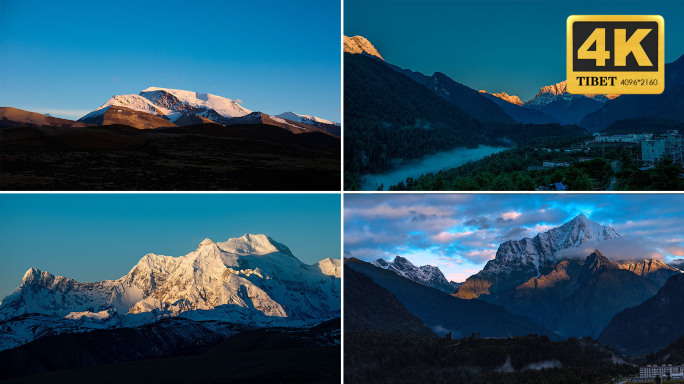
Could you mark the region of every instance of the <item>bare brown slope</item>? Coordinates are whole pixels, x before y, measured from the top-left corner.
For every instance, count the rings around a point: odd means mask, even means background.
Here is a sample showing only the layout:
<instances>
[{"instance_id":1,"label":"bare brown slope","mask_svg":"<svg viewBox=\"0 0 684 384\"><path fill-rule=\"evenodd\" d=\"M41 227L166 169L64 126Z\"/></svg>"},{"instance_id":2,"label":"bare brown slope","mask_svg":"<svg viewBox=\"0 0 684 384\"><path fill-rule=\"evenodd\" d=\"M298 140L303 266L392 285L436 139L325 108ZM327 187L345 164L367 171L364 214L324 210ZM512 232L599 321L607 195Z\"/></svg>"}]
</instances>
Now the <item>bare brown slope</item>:
<instances>
[{"instance_id":1,"label":"bare brown slope","mask_svg":"<svg viewBox=\"0 0 684 384\"><path fill-rule=\"evenodd\" d=\"M95 116L82 118L80 121L87 123L101 125L126 125L140 129L153 129L161 127L175 127L175 124L158 116L139 111L124 107L116 106L110 106L103 114Z\"/></svg>"},{"instance_id":2,"label":"bare brown slope","mask_svg":"<svg viewBox=\"0 0 684 384\"><path fill-rule=\"evenodd\" d=\"M26 126L35 127L42 126L65 127L86 127L90 125L88 124L76 121L48 116L42 114L19 109L10 107L0 107L0 127L11 127Z\"/></svg>"},{"instance_id":3,"label":"bare brown slope","mask_svg":"<svg viewBox=\"0 0 684 384\"><path fill-rule=\"evenodd\" d=\"M200 124L218 124L218 123L208 118L202 116L191 114L183 114L182 116L175 120L175 125L180 126L184 126Z\"/></svg>"}]
</instances>

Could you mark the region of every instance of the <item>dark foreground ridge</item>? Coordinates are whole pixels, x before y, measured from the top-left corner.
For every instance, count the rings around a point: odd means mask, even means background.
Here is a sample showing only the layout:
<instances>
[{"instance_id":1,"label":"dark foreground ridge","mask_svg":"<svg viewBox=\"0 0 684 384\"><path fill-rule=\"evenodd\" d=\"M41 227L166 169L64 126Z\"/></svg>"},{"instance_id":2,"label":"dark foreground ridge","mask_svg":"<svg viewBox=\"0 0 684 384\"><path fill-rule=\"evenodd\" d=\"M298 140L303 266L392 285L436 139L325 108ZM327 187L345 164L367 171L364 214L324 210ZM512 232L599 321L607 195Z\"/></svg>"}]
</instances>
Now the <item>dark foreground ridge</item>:
<instances>
[{"instance_id":1,"label":"dark foreground ridge","mask_svg":"<svg viewBox=\"0 0 684 384\"><path fill-rule=\"evenodd\" d=\"M461 339L426 337L397 332L379 331L345 331L345 384L372 383L505 383L509 384L524 383L608 383L614 377L638 374L638 368L622 362L614 351L588 338L583 339L571 338L564 341L551 341L548 337L535 335L507 338L481 338L476 335Z\"/></svg>"},{"instance_id":2,"label":"dark foreground ridge","mask_svg":"<svg viewBox=\"0 0 684 384\"><path fill-rule=\"evenodd\" d=\"M55 382L89 383L95 379L100 383L144 382L149 383L245 383L249 382L308 383L339 383L340 371L340 318L335 318L310 329L274 328L247 330L230 337L217 334L201 323L183 319L168 319L142 328L130 329L100 330L87 333L65 334L46 337L17 348L0 352L0 380L11 378L7 383Z\"/></svg>"},{"instance_id":3,"label":"dark foreground ridge","mask_svg":"<svg viewBox=\"0 0 684 384\"><path fill-rule=\"evenodd\" d=\"M91 127L18 127L0 128L0 189L7 190L338 190L340 177L340 139L333 136L318 132L295 134L274 126L259 124L224 126L216 124L199 124L165 129L140 130L122 125Z\"/></svg>"}]
</instances>

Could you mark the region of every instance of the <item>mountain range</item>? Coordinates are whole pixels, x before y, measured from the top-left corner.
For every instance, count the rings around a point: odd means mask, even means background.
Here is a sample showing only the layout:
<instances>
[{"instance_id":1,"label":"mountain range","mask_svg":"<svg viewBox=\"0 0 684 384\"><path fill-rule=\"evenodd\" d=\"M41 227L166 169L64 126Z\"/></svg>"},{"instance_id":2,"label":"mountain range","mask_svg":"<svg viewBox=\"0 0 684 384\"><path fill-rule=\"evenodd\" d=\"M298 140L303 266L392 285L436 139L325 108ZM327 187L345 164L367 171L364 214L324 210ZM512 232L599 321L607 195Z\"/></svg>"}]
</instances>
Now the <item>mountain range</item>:
<instances>
[{"instance_id":1,"label":"mountain range","mask_svg":"<svg viewBox=\"0 0 684 384\"><path fill-rule=\"evenodd\" d=\"M623 353L648 353L666 346L684 335L684 278L684 274L680 273L672 276L656 294L638 305L626 309L616 314L597 339L601 342L614 347Z\"/></svg>"},{"instance_id":2,"label":"mountain range","mask_svg":"<svg viewBox=\"0 0 684 384\"><path fill-rule=\"evenodd\" d=\"M349 304L352 324L381 331L392 329L414 334L425 334L411 316L416 316L437 335L444 335L447 331L460 338L472 331L494 336L502 326L520 330L517 319L524 318L540 332L555 337L592 337L628 353L651 351L662 348L684 333L678 307L684 292L680 282L684 273L676 267L677 261L666 264L661 259L645 258L623 258L615 253L611 243L625 241L613 228L593 221L582 213L564 224L530 238L507 241L500 245L495 257L481 271L470 277L462 285L447 281L438 267L428 266L417 267L399 255L392 262L382 259L370 263L345 258L345 265L352 271L366 276L355 277L374 297L363 297ZM366 309L364 313L354 306L365 305L391 306L393 315L402 320L390 326L372 325L384 316ZM485 313L499 320L486 322L479 317ZM472 307L466 305L470 301L478 303ZM601 249L606 249L610 257L605 256ZM495 305L488 308L484 303Z\"/></svg>"},{"instance_id":3,"label":"mountain range","mask_svg":"<svg viewBox=\"0 0 684 384\"><path fill-rule=\"evenodd\" d=\"M116 280L85 283L32 268L26 272L19 287L0 302L0 349L12 348L46 336L107 328L136 327L172 317L180 317L192 320L247 325L251 327L282 326L310 326L340 315L340 285L341 269L340 260L327 258L313 265L306 265L299 261L286 246L264 235L247 235L217 243L207 239L200 243L197 249L184 256L176 257L147 254L124 276Z\"/></svg>"},{"instance_id":4,"label":"mountain range","mask_svg":"<svg viewBox=\"0 0 684 384\"><path fill-rule=\"evenodd\" d=\"M464 110L479 121L485 122L489 121L506 122L512 120L521 123L544 124L550 123L577 124L590 131L598 131L606 129L609 125L620 119L643 116L673 119L677 121L684 121L684 106L681 101L684 97L682 87L684 83L684 55L672 63L666 64L666 91L661 95L628 95L624 98L617 94L595 95L596 94L574 95L567 92L565 81L541 87L536 96L525 102L515 95L510 95L503 91L490 93L483 90L477 91L450 78L445 74L437 72L431 76L425 75L387 63L387 65L428 88ZM344 36L344 52L351 54L361 54L385 62L375 47L366 39L360 36L349 37Z\"/></svg>"},{"instance_id":5,"label":"mountain range","mask_svg":"<svg viewBox=\"0 0 684 384\"><path fill-rule=\"evenodd\" d=\"M588 336L597 337L614 316L622 310L639 304L651 297L673 276L682 272L657 259L610 260L599 251L606 242L619 241L620 236L613 228L591 221L585 215L581 214L569 222L534 237L508 241L500 245L494 259L489 261L481 271L467 279L458 289L454 296L466 299L478 298L493 303L501 305L514 313L528 315L561 336ZM587 247L595 247L593 251L581 256Z\"/></svg>"},{"instance_id":6,"label":"mountain range","mask_svg":"<svg viewBox=\"0 0 684 384\"><path fill-rule=\"evenodd\" d=\"M557 252L569 248L578 247L589 242L599 242L620 237L612 228L603 226L588 219L584 214L580 214L569 222L543 233L539 233L535 237L518 240L510 240L500 245L493 260L488 261L482 271L470 277L460 286L456 296L467 299L479 297L486 295L496 297L500 292L505 292L531 278L550 272L561 259L557 257Z\"/></svg>"},{"instance_id":7,"label":"mountain range","mask_svg":"<svg viewBox=\"0 0 684 384\"><path fill-rule=\"evenodd\" d=\"M321 132L332 133L339 136L339 124L313 116L286 112L275 116L253 111L242 106L236 101L212 94L173 89L154 87L150 87L143 90L138 94L122 95L116 95L112 97L100 107L79 119L80 122L99 125L108 124L125 124L144 129L151 128L181 126L202 123L216 123L224 125L247 124L259 124L266 123L283 128L295 133L306 132Z\"/></svg>"},{"instance_id":8,"label":"mountain range","mask_svg":"<svg viewBox=\"0 0 684 384\"><path fill-rule=\"evenodd\" d=\"M343 261L346 267L371 279L373 283L383 288L398 300L404 308L395 308L405 326L417 332L422 332L406 314L404 309L418 318L436 334L442 337L449 334L456 339L478 333L484 337L501 337L520 336L533 333L555 337L554 333L528 317L511 313L501 306L478 300L466 300L455 297L437 289L417 283L394 272L354 258L350 258ZM376 315L370 316L366 309L349 312L372 319L381 318ZM389 300L396 306L395 300L378 297L363 300L375 304ZM360 323L367 320L353 318L349 322ZM381 326L373 326L377 329Z\"/></svg>"},{"instance_id":9,"label":"mountain range","mask_svg":"<svg viewBox=\"0 0 684 384\"><path fill-rule=\"evenodd\" d=\"M430 265L416 267L407 259L397 255L394 260L390 262L383 259L378 259L371 264L378 267L389 270L401 276L420 284L437 289L450 294L454 292L460 285L459 283L447 280L444 275L438 267Z\"/></svg>"}]
</instances>

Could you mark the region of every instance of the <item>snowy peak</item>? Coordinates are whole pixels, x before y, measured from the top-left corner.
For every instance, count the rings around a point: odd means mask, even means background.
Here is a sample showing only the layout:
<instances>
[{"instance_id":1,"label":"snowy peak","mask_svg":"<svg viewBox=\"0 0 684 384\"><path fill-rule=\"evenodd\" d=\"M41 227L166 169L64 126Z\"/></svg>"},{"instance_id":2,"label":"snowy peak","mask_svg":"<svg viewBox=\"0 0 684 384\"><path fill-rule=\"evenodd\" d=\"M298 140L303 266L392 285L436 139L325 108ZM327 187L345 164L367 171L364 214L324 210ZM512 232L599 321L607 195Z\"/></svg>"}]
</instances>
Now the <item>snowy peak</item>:
<instances>
[{"instance_id":1,"label":"snowy peak","mask_svg":"<svg viewBox=\"0 0 684 384\"><path fill-rule=\"evenodd\" d=\"M177 257L148 254L141 258L128 274L118 279L89 283L83 283L32 268L25 273L21 286L0 303L0 321L28 313L35 313L74 320L112 321L111 325L133 325L146 323L162 317L182 315L194 319L209 319L241 323L270 323L274 321L305 322L330 318L339 315L340 306L341 260L324 259L314 265L305 265L294 256L288 247L262 234L246 234L220 243L205 238L196 250L184 256Z\"/></svg>"},{"instance_id":2,"label":"snowy peak","mask_svg":"<svg viewBox=\"0 0 684 384\"><path fill-rule=\"evenodd\" d=\"M287 112L280 115L285 117L271 116L261 112L255 112L242 106L240 100L234 100L212 94L160 87L148 87L137 94L115 95L97 109L83 116L78 122L100 125L111 124L121 124L143 129L214 123L224 125L246 124L248 125L261 124L277 126L294 133L321 132L340 137L340 124L310 115Z\"/></svg>"},{"instance_id":3,"label":"snowy peak","mask_svg":"<svg viewBox=\"0 0 684 384\"><path fill-rule=\"evenodd\" d=\"M104 109L110 106L124 107L143 112L159 116L165 118L172 112L169 109L158 107L149 100L139 95L132 94L130 95L115 95L95 111Z\"/></svg>"},{"instance_id":4,"label":"snowy peak","mask_svg":"<svg viewBox=\"0 0 684 384\"><path fill-rule=\"evenodd\" d=\"M454 292L459 284L448 281L439 268L434 266L428 265L417 267L407 259L397 255L392 262L388 262L382 259L378 259L371 264L389 270L401 276L420 284L440 290L450 294Z\"/></svg>"},{"instance_id":5,"label":"snowy peak","mask_svg":"<svg viewBox=\"0 0 684 384\"><path fill-rule=\"evenodd\" d=\"M246 234L241 237L229 239L227 242L218 243L219 248L224 251L236 254L248 254L263 255L276 252L279 252L292 255L289 249L283 245L275 242L268 236L261 234Z\"/></svg>"},{"instance_id":6,"label":"snowy peak","mask_svg":"<svg viewBox=\"0 0 684 384\"><path fill-rule=\"evenodd\" d=\"M69 283L70 279L62 276L55 276L48 272L40 270L36 268L30 268L24 275L22 279L22 286L38 286L51 288L61 284Z\"/></svg>"},{"instance_id":7,"label":"snowy peak","mask_svg":"<svg viewBox=\"0 0 684 384\"><path fill-rule=\"evenodd\" d=\"M215 244L211 239L207 238L206 239L202 241L199 245L199 247L204 247L202 246L208 245Z\"/></svg>"},{"instance_id":8,"label":"snowy peak","mask_svg":"<svg viewBox=\"0 0 684 384\"><path fill-rule=\"evenodd\" d=\"M667 264L669 266L673 268L675 268L683 272L684 272L684 259L680 258L681 259L677 259L673 260Z\"/></svg>"},{"instance_id":9,"label":"snowy peak","mask_svg":"<svg viewBox=\"0 0 684 384\"><path fill-rule=\"evenodd\" d=\"M604 226L591 220L583 214L579 214L569 222L564 224L560 227L551 230L547 232L553 237L559 236L564 237L564 245L568 247L575 247L588 241L602 241L620 237L612 227Z\"/></svg>"},{"instance_id":10,"label":"snowy peak","mask_svg":"<svg viewBox=\"0 0 684 384\"><path fill-rule=\"evenodd\" d=\"M514 270L525 270L530 268L535 272L539 272L540 268L553 263L557 261L556 253L564 249L575 248L590 241L597 242L608 240L619 237L613 228L599 224L587 218L584 214L580 214L568 222L560 226L538 234L533 238L526 238L519 240L509 240L499 246L495 259L486 264L484 271L510 274Z\"/></svg>"},{"instance_id":11,"label":"snowy peak","mask_svg":"<svg viewBox=\"0 0 684 384\"><path fill-rule=\"evenodd\" d=\"M243 116L253 112L241 106L237 102L227 98L206 93L156 87L149 87L140 92L140 96L147 99L156 105L174 112L183 112L193 108L198 109L212 110L224 117L229 118Z\"/></svg>"},{"instance_id":12,"label":"snowy peak","mask_svg":"<svg viewBox=\"0 0 684 384\"><path fill-rule=\"evenodd\" d=\"M24 284L28 284L32 283L32 282L40 279L42 272L36 268L32 267L25 273L22 279L22 285Z\"/></svg>"},{"instance_id":13,"label":"snowy peak","mask_svg":"<svg viewBox=\"0 0 684 384\"><path fill-rule=\"evenodd\" d=\"M303 115L292 112L285 112L275 116L279 118L286 119L305 124L317 126L317 124L339 125L339 123L334 122L319 118L315 116L307 115Z\"/></svg>"},{"instance_id":14,"label":"snowy peak","mask_svg":"<svg viewBox=\"0 0 684 384\"><path fill-rule=\"evenodd\" d=\"M352 37L344 36L344 52L355 54L362 54L364 53L369 55L374 56L384 61L384 60L375 47L365 38L357 35Z\"/></svg>"},{"instance_id":15,"label":"snowy peak","mask_svg":"<svg viewBox=\"0 0 684 384\"><path fill-rule=\"evenodd\" d=\"M619 94L608 94L604 95L596 94L574 95L567 92L567 85L566 80L552 85L543 86L534 98L525 103L525 105L536 107L542 107L555 101L562 100L568 101L578 97L586 97L602 103L620 96Z\"/></svg>"},{"instance_id":16,"label":"snowy peak","mask_svg":"<svg viewBox=\"0 0 684 384\"><path fill-rule=\"evenodd\" d=\"M513 95L509 95L505 92L497 93L488 93L488 92L484 90L480 90L479 93L486 93L515 105L521 106L523 103L518 96Z\"/></svg>"},{"instance_id":17,"label":"snowy peak","mask_svg":"<svg viewBox=\"0 0 684 384\"><path fill-rule=\"evenodd\" d=\"M342 269L341 260L337 259L327 258L320 261L316 264L317 268L325 275L329 276L333 276L337 278L341 278L341 271Z\"/></svg>"}]
</instances>

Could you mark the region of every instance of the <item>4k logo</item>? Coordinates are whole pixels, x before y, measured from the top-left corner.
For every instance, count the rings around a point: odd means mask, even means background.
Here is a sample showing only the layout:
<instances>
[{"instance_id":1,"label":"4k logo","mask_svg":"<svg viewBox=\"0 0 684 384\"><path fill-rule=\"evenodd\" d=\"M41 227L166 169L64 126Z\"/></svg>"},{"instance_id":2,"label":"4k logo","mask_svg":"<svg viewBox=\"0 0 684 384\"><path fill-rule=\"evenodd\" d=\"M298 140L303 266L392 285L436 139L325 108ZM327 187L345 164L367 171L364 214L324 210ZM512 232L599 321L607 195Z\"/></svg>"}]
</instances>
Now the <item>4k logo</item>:
<instances>
[{"instance_id":1,"label":"4k logo","mask_svg":"<svg viewBox=\"0 0 684 384\"><path fill-rule=\"evenodd\" d=\"M664 91L664 19L660 16L585 16L575 15L567 19L567 91L576 94L605 94L609 93L634 94L658 94Z\"/></svg>"}]
</instances>

